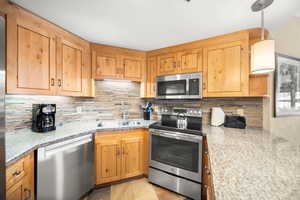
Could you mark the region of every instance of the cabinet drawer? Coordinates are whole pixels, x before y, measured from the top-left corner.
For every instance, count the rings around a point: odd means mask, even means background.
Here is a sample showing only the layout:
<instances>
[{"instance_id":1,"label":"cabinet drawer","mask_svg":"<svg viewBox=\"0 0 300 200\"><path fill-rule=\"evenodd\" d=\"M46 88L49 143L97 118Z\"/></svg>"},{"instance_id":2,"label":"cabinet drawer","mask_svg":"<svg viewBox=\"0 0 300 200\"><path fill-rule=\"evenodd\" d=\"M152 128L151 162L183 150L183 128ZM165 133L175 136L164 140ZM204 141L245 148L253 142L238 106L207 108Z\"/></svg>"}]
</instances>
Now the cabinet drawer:
<instances>
[{"instance_id":1,"label":"cabinet drawer","mask_svg":"<svg viewBox=\"0 0 300 200\"><path fill-rule=\"evenodd\" d=\"M25 162L26 158L23 158L15 163L7 169L6 173L6 187L9 188L14 184L16 183L24 177L26 172L25 169Z\"/></svg>"},{"instance_id":2,"label":"cabinet drawer","mask_svg":"<svg viewBox=\"0 0 300 200\"><path fill-rule=\"evenodd\" d=\"M6 188L8 189L21 180L28 174L31 169L31 163L30 163L32 155L34 154L29 154L29 155L25 157L20 159L15 163L10 166L6 169Z\"/></svg>"}]
</instances>

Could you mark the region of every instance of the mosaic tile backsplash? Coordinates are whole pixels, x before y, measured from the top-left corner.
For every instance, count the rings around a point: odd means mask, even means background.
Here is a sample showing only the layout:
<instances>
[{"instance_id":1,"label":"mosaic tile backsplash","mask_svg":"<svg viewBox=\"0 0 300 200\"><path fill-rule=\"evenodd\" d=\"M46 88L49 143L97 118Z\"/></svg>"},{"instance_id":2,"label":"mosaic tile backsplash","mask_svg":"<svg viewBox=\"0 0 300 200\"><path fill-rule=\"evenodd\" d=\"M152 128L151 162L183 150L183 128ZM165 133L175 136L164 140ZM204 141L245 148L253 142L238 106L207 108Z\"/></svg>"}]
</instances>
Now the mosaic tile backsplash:
<instances>
[{"instance_id":1,"label":"mosaic tile backsplash","mask_svg":"<svg viewBox=\"0 0 300 200\"><path fill-rule=\"evenodd\" d=\"M161 106L192 107L201 107L203 112L203 124L209 124L210 120L210 109L217 106L222 107L226 114L236 114L238 109L243 109L247 120L247 126L261 128L263 125L263 102L262 98L209 98L195 101L195 100L184 101L180 100L156 100L152 99L144 100L140 98L140 84L138 83L126 81L116 81L107 80L103 81L95 81L95 98L75 97L50 96L34 95L6 95L6 128L8 132L18 129L27 128L31 128L32 108L32 104L41 103L53 103L57 105L56 124L96 119L100 120L107 119L122 119L122 111L128 111L129 115L128 118L133 119L142 117L142 113L139 106L148 101L153 102L155 111L152 116L152 119L157 119L158 112Z\"/></svg>"},{"instance_id":2,"label":"mosaic tile backsplash","mask_svg":"<svg viewBox=\"0 0 300 200\"><path fill-rule=\"evenodd\" d=\"M250 98L205 98L201 100L184 100L186 101L180 100L155 100L153 99L148 101L153 103L155 112L153 114L153 118L155 119L158 117L159 111L161 107L189 107L191 108L195 107L199 107L202 109L203 119L203 124L207 125L210 123L211 113L211 107L221 107L227 115L238 114L237 112L242 109L246 118L247 127L256 128L263 128L263 98Z\"/></svg>"},{"instance_id":3,"label":"mosaic tile backsplash","mask_svg":"<svg viewBox=\"0 0 300 200\"><path fill-rule=\"evenodd\" d=\"M82 120L82 121L92 119L122 119L122 111L125 110L129 112L129 118L142 118L140 107L143 102L140 96L140 84L133 82L104 80L106 81L95 81L95 98L75 97L50 96L36 95L6 95L6 128L8 132L18 129L31 127L32 109L32 104L43 103L53 103L57 105L56 124Z\"/></svg>"}]
</instances>

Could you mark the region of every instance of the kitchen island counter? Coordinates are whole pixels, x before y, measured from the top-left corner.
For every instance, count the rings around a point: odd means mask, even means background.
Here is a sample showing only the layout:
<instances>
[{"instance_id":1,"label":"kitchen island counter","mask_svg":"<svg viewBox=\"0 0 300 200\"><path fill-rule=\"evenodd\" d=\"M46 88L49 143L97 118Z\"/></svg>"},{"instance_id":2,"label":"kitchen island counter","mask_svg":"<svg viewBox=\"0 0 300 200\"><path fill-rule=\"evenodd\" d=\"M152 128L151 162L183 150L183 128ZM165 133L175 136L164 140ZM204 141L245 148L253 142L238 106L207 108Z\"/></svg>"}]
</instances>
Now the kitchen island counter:
<instances>
[{"instance_id":1,"label":"kitchen island counter","mask_svg":"<svg viewBox=\"0 0 300 200\"><path fill-rule=\"evenodd\" d=\"M267 200L300 200L300 140L298 142L275 136L269 132L257 129L237 129L218 127L208 127L203 129L207 137L208 147L210 158L214 189L216 200L248 200L252 199Z\"/></svg>"}]
</instances>

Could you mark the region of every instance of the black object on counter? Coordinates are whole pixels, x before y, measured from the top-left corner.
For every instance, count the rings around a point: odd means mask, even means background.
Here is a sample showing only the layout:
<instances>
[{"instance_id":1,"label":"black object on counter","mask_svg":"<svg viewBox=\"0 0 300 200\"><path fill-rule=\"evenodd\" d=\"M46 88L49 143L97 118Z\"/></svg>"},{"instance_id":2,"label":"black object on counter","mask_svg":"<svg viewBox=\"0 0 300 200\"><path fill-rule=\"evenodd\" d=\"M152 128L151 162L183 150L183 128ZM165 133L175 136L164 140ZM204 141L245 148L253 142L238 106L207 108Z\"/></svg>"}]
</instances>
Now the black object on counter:
<instances>
[{"instance_id":1,"label":"black object on counter","mask_svg":"<svg viewBox=\"0 0 300 200\"><path fill-rule=\"evenodd\" d=\"M144 111L143 116L144 120L150 120L150 118L151 112Z\"/></svg>"},{"instance_id":2,"label":"black object on counter","mask_svg":"<svg viewBox=\"0 0 300 200\"><path fill-rule=\"evenodd\" d=\"M35 132L41 132L41 133L50 131L55 130L56 130L55 122L56 104L33 104L32 115L32 130Z\"/></svg>"},{"instance_id":3,"label":"black object on counter","mask_svg":"<svg viewBox=\"0 0 300 200\"><path fill-rule=\"evenodd\" d=\"M230 128L234 128L245 129L246 127L246 121L245 117L236 115L226 115L225 117L225 121L224 126Z\"/></svg>"},{"instance_id":4,"label":"black object on counter","mask_svg":"<svg viewBox=\"0 0 300 200\"><path fill-rule=\"evenodd\" d=\"M151 102L147 102L146 105L146 106L140 108L142 109L144 113L143 114L144 120L150 120L151 112L155 111L154 110L152 107L152 103Z\"/></svg>"}]
</instances>

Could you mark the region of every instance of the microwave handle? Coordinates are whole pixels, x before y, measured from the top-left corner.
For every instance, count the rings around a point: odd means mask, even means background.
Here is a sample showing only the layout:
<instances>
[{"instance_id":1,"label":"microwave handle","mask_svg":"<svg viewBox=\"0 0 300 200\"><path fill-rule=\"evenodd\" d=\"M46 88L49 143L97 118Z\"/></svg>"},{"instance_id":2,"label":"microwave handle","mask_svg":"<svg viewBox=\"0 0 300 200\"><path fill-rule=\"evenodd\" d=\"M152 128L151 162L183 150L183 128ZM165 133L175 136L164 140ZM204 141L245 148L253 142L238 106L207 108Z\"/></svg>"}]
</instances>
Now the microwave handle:
<instances>
[{"instance_id":1,"label":"microwave handle","mask_svg":"<svg viewBox=\"0 0 300 200\"><path fill-rule=\"evenodd\" d=\"M190 93L189 79L186 79L186 95L189 95Z\"/></svg>"}]
</instances>

